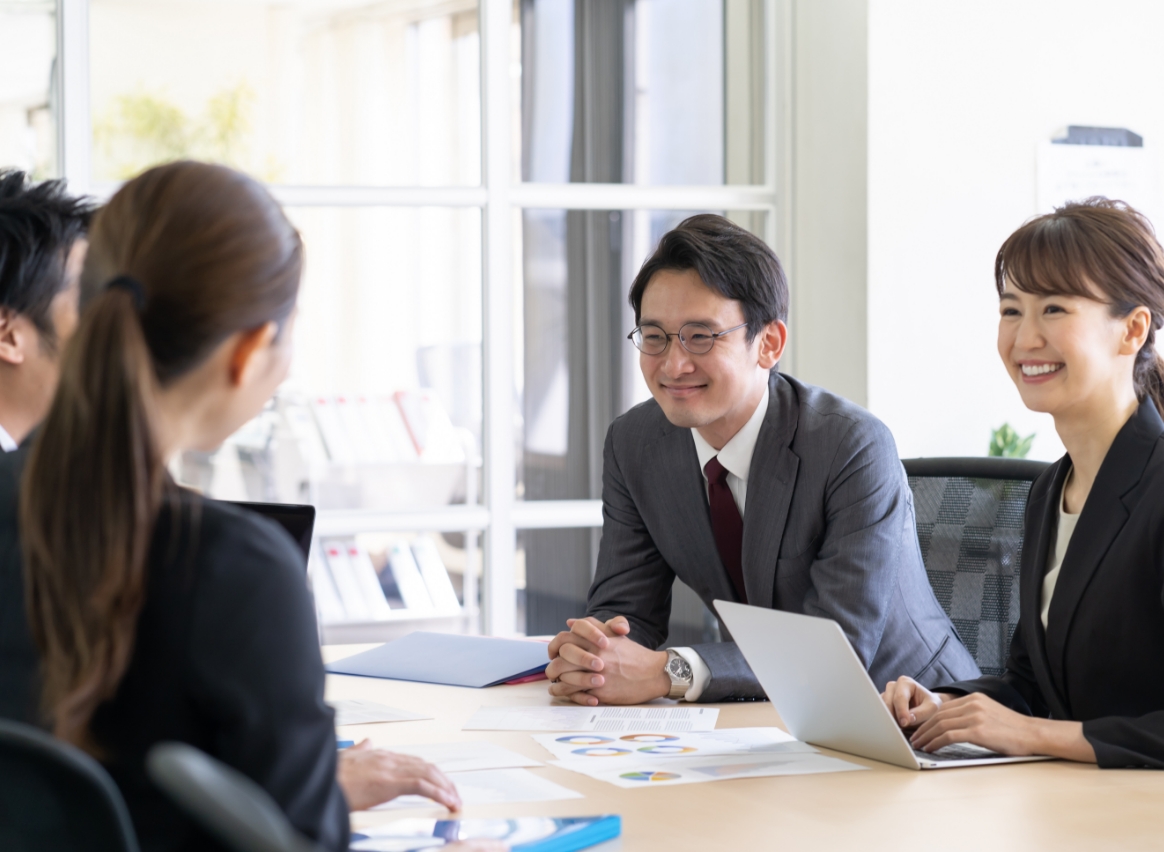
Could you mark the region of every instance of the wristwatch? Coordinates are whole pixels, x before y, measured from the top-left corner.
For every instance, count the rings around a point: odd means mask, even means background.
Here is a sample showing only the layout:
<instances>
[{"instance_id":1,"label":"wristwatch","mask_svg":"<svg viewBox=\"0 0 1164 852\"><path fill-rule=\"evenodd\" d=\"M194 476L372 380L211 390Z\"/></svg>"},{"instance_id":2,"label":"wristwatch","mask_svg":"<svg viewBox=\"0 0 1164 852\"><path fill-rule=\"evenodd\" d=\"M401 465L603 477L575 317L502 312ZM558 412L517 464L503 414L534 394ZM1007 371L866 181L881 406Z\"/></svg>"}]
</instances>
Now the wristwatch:
<instances>
[{"instance_id":1,"label":"wristwatch","mask_svg":"<svg viewBox=\"0 0 1164 852\"><path fill-rule=\"evenodd\" d=\"M665 670L671 681L671 687L667 697L673 699L682 699L693 684L693 674L690 664L679 654L675 650L667 649L668 658L665 666Z\"/></svg>"}]
</instances>

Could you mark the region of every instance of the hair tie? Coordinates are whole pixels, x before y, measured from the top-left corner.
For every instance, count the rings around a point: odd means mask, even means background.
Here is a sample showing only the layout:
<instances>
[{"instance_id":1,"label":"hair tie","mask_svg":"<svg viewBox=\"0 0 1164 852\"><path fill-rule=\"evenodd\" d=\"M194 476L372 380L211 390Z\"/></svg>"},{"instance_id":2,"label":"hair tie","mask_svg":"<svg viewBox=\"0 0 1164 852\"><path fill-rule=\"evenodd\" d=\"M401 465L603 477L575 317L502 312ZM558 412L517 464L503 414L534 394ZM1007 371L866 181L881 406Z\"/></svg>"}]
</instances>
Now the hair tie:
<instances>
[{"instance_id":1,"label":"hair tie","mask_svg":"<svg viewBox=\"0 0 1164 852\"><path fill-rule=\"evenodd\" d=\"M146 294L145 289L141 282L131 276L122 274L113 279L106 285L107 289L120 289L126 291L132 296L135 309L139 313L144 309L146 298Z\"/></svg>"}]
</instances>

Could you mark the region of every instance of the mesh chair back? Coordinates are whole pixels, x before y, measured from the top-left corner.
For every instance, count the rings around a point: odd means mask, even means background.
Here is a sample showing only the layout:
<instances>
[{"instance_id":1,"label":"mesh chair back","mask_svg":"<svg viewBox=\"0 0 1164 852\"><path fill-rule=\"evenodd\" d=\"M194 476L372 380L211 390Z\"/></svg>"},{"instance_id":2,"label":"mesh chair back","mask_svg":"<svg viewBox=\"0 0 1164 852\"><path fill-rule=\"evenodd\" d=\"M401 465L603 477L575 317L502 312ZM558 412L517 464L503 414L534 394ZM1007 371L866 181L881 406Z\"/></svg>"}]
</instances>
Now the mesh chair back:
<instances>
[{"instance_id":1,"label":"mesh chair back","mask_svg":"<svg viewBox=\"0 0 1164 852\"><path fill-rule=\"evenodd\" d=\"M320 847L297 832L278 805L264 789L245 775L187 744L175 742L163 742L150 749L146 763L148 775L173 801L205 830L217 837L236 852L322 852Z\"/></svg>"},{"instance_id":2,"label":"mesh chair back","mask_svg":"<svg viewBox=\"0 0 1164 852\"><path fill-rule=\"evenodd\" d=\"M1024 514L1031 484L1048 466L1042 462L995 458L935 458L903 460L915 505L918 537L925 566L933 591L984 675L1002 675L1011 639L1019 618L1019 580Z\"/></svg>"},{"instance_id":3,"label":"mesh chair back","mask_svg":"<svg viewBox=\"0 0 1164 852\"><path fill-rule=\"evenodd\" d=\"M0 719L0 850L12 852L138 852L138 845L129 815L118 788L101 766L88 755L38 729L21 723Z\"/></svg>"}]
</instances>

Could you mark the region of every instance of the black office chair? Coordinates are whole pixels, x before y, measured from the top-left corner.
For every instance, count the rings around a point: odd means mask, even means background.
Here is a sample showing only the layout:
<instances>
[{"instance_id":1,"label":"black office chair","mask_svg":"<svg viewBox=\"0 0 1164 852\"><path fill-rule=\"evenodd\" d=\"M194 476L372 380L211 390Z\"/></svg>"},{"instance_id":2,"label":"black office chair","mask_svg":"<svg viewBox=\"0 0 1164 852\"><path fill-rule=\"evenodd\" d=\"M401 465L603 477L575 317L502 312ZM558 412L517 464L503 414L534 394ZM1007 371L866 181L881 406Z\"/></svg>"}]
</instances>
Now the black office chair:
<instances>
[{"instance_id":1,"label":"black office chair","mask_svg":"<svg viewBox=\"0 0 1164 852\"><path fill-rule=\"evenodd\" d=\"M320 847L297 832L270 795L251 779L195 748L184 743L166 742L154 746L147 755L146 768L150 777L181 809L204 829L238 852L323 852Z\"/></svg>"},{"instance_id":2,"label":"black office chair","mask_svg":"<svg viewBox=\"0 0 1164 852\"><path fill-rule=\"evenodd\" d=\"M32 726L0 719L0 848L6 852L138 852L139 847L127 809L116 784L96 761L81 751Z\"/></svg>"},{"instance_id":3,"label":"black office chair","mask_svg":"<svg viewBox=\"0 0 1164 852\"><path fill-rule=\"evenodd\" d=\"M963 641L985 675L1002 675L1011 639L1019 618L1019 577L1025 507L1032 482L1049 466L1045 463L1026 460L982 457L978 458L928 458L903 460L915 503L918 536L925 568L937 599L951 619Z\"/></svg>"}]
</instances>

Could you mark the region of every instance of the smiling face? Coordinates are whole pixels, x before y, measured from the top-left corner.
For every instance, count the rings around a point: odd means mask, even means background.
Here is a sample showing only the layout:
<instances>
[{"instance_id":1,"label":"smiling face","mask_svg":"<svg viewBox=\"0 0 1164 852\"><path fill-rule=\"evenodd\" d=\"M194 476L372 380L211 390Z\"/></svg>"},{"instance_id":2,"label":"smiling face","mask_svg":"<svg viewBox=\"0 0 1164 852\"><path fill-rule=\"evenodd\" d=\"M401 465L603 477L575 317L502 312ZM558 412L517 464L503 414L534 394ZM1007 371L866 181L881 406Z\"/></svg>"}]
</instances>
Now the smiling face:
<instances>
[{"instance_id":1,"label":"smiling face","mask_svg":"<svg viewBox=\"0 0 1164 852\"><path fill-rule=\"evenodd\" d=\"M1027 408L1059 417L1109 407L1113 399L1134 395L1133 374L1135 356L1144 343L1150 323L1150 311L1140 306L1124 317L1113 316L1108 304L1076 295L1038 295L1020 291L1008 280L1000 300L998 351Z\"/></svg>"},{"instance_id":2,"label":"smiling face","mask_svg":"<svg viewBox=\"0 0 1164 852\"><path fill-rule=\"evenodd\" d=\"M782 354L787 333L783 322L771 322L750 344L744 327L717 339L709 352L694 355L682 347L675 336L661 355L640 354L640 367L650 391L670 421L677 426L696 429L718 450L746 423L767 391L768 373ZM694 270L661 270L652 277L642 296L640 325L653 324L674 335L687 322L701 322L717 333L745 323L740 302L722 296L705 285Z\"/></svg>"}]
</instances>

